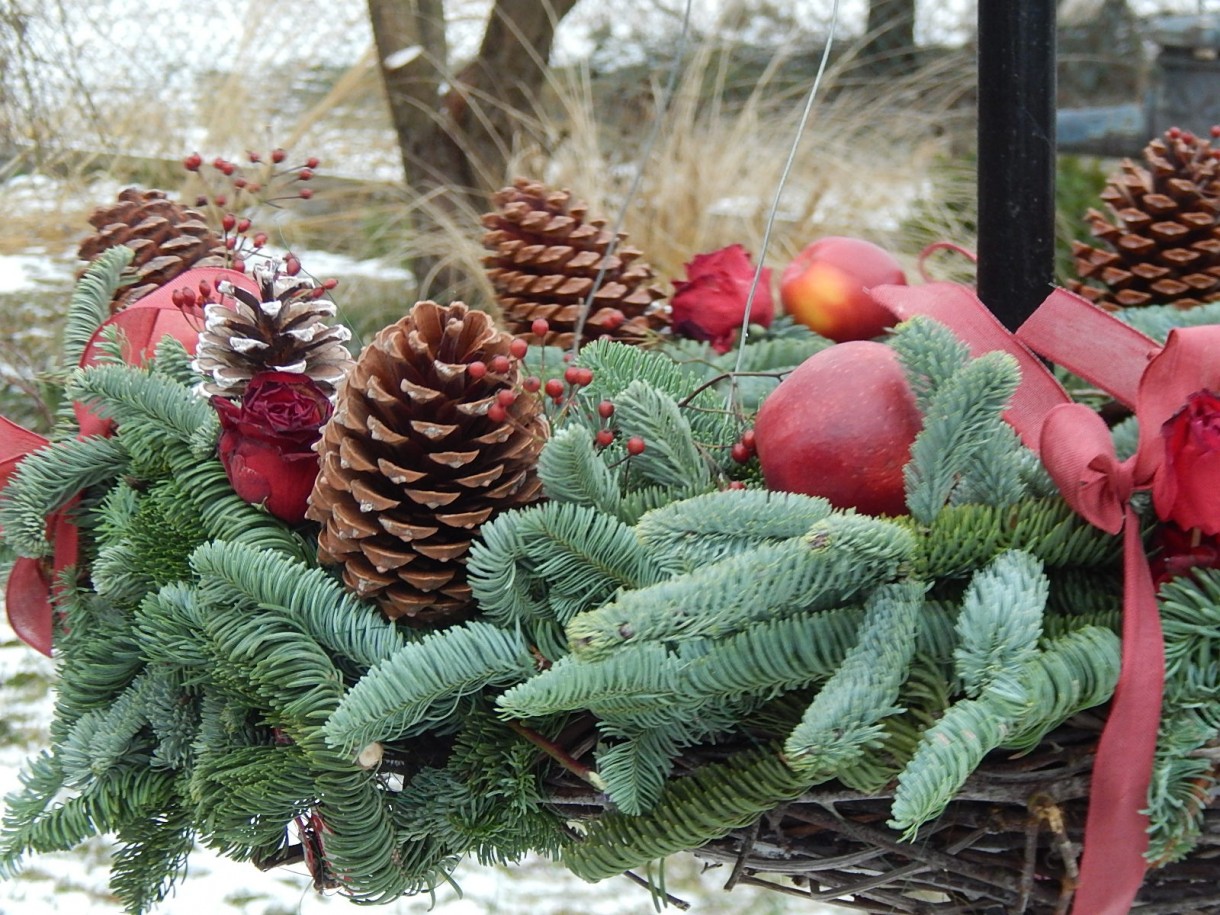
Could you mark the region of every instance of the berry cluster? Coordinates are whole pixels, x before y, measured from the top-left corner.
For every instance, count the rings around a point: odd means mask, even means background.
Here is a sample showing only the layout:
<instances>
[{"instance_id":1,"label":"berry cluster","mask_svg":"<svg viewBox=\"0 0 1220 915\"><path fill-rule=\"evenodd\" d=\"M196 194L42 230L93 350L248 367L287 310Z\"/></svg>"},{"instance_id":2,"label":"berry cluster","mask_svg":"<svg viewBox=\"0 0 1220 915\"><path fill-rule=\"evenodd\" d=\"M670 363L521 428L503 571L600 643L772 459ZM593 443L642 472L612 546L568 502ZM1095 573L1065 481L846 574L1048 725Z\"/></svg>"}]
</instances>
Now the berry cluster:
<instances>
[{"instance_id":1,"label":"berry cluster","mask_svg":"<svg viewBox=\"0 0 1220 915\"><path fill-rule=\"evenodd\" d=\"M300 165L284 165L288 154L281 147L264 154L250 150L246 156L248 164L242 165L218 156L207 164L198 152L183 158L183 167L202 182L204 191L195 198L195 206L203 210L215 228L220 232L233 269L244 272L246 259L261 252L269 240L265 232L249 234L253 222L245 214L260 205L278 206L282 201L313 198L313 190L308 187L297 187L298 183L312 181L320 160L310 156ZM296 270L285 271L294 276L300 268L298 260ZM296 259L290 253L285 263L289 264Z\"/></svg>"}]
</instances>

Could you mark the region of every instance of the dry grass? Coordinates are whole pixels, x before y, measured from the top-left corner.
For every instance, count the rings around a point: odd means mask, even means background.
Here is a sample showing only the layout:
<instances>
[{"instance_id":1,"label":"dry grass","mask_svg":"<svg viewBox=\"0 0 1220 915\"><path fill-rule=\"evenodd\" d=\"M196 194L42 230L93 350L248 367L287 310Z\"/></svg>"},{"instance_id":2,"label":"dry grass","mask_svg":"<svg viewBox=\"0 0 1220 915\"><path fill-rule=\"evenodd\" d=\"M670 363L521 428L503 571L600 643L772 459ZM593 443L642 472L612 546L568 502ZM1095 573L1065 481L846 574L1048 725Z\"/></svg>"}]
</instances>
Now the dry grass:
<instances>
[{"instance_id":1,"label":"dry grass","mask_svg":"<svg viewBox=\"0 0 1220 915\"><path fill-rule=\"evenodd\" d=\"M284 76L285 47L269 49L267 40L289 12L284 3L256 4L225 58L230 72L209 76L210 90L195 109L185 111L154 93L139 105L89 94L87 110L41 108L39 166L68 178L56 192L64 199L40 214L9 205L10 218L0 230L0 251L19 249L35 239L61 247L82 231L91 182L157 184L192 196L174 162L191 149L234 157L275 144L322 157L324 173L370 171L392 176L398 158L370 51L305 91ZM757 252L772 197L798 121L809 61L782 47L744 89L738 59L710 41L691 49L643 175L641 191L626 213L624 228L664 278L682 275L682 265L694 254L738 242ZM860 234L911 256L899 227L913 197L928 189L928 173L950 148L951 135L943 128L972 77L969 61L947 60L905 78L861 88L852 72L853 48L837 53L782 200L767 262L779 268L803 245L824 234ZM554 74L535 111L518 113L547 144L518 149L504 178L525 173L572 189L594 212L614 220L639 162L640 144L656 109L664 72L645 74L606 110L608 94L578 68ZM272 214L274 227L289 243L387 255L405 262L424 254L471 278L475 299L490 299L480 269L478 211L443 207L394 183L373 185L338 182L319 186L316 198L290 222ZM93 119L104 119L112 148L154 149L155 154L140 159L73 149L55 140Z\"/></svg>"}]
</instances>

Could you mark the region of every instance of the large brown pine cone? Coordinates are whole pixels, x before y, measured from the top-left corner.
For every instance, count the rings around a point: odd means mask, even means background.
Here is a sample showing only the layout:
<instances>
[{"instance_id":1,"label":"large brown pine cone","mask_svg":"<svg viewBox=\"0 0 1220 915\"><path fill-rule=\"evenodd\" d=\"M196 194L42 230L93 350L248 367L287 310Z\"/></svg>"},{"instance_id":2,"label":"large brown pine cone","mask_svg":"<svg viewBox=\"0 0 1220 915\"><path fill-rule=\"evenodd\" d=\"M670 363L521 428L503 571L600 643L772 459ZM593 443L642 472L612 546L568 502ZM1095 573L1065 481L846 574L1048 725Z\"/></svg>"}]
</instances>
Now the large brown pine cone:
<instances>
[{"instance_id":1,"label":"large brown pine cone","mask_svg":"<svg viewBox=\"0 0 1220 915\"><path fill-rule=\"evenodd\" d=\"M602 219L588 219L585 207L573 204L569 191L550 189L538 182L518 177L513 186L498 191L491 200L496 211L483 215L484 245L491 253L483 259L508 331L531 341L568 348L573 343L580 314L604 264L605 270L582 329L582 343L605 336L626 342L638 342L669 325L669 310L657 301L665 295L660 287L651 284L655 274L636 249L624 245L622 235L612 254L605 255L613 238ZM550 328L543 341L532 333L532 323L539 318L547 319Z\"/></svg>"},{"instance_id":2,"label":"large brown pine cone","mask_svg":"<svg viewBox=\"0 0 1220 915\"><path fill-rule=\"evenodd\" d=\"M386 614L419 625L447 624L469 618L475 610L464 568L471 540L480 526L501 511L538 499L541 487L534 468L548 428L537 396L519 390L516 361L508 352L512 337L496 328L490 316L457 302L447 307L426 300L415 305L409 315L379 332L340 387L335 413L324 429L319 449L321 467L307 516L323 525L319 538L319 560L324 564L341 564L344 582L361 596L376 600ZM502 413L492 406L511 396L517 395Z\"/></svg>"},{"instance_id":3,"label":"large brown pine cone","mask_svg":"<svg viewBox=\"0 0 1220 915\"><path fill-rule=\"evenodd\" d=\"M1114 221L1095 209L1086 215L1101 246L1094 247L1078 241L1072 245L1078 280L1068 282L1071 289L1109 310L1147 305L1170 304L1186 309L1220 298L1220 180L1217 176L1219 149L1212 148L1211 141L1174 128L1145 147L1146 167L1126 159L1101 195Z\"/></svg>"},{"instance_id":4,"label":"large brown pine cone","mask_svg":"<svg viewBox=\"0 0 1220 915\"><path fill-rule=\"evenodd\" d=\"M96 208L89 221L98 231L83 240L78 251L79 258L90 262L112 246L125 245L133 249L135 255L129 271L134 275L134 283L120 288L111 307L116 312L193 267L226 266L226 251L222 239L211 230L202 214L168 200L163 191L128 188L119 193L117 203Z\"/></svg>"}]
</instances>

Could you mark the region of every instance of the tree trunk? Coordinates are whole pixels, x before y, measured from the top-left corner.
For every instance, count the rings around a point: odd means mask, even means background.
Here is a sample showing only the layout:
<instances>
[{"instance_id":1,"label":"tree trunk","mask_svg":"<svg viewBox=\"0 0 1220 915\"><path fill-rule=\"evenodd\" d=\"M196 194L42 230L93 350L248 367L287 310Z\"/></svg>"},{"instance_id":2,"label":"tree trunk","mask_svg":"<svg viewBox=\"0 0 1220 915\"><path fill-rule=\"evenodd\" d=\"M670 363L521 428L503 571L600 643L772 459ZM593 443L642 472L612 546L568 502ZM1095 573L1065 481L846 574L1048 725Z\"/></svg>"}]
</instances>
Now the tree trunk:
<instances>
[{"instance_id":1,"label":"tree trunk","mask_svg":"<svg viewBox=\"0 0 1220 915\"><path fill-rule=\"evenodd\" d=\"M537 115L537 99L544 84L556 26L577 0L495 0L477 58L455 74L447 61L443 0L368 0L369 12L390 112L398 140L406 177L413 198L428 200L428 206L419 210L420 232L453 217L467 222L467 214L487 209L487 194L505 184L508 163L519 133L528 132ZM412 265L422 281L436 266L423 262ZM442 276L438 285L454 287Z\"/></svg>"},{"instance_id":2,"label":"tree trunk","mask_svg":"<svg viewBox=\"0 0 1220 915\"><path fill-rule=\"evenodd\" d=\"M915 60L915 40L914 35L916 0L870 0L867 24L867 37L862 56L869 68L881 73L891 73L911 69Z\"/></svg>"}]
</instances>

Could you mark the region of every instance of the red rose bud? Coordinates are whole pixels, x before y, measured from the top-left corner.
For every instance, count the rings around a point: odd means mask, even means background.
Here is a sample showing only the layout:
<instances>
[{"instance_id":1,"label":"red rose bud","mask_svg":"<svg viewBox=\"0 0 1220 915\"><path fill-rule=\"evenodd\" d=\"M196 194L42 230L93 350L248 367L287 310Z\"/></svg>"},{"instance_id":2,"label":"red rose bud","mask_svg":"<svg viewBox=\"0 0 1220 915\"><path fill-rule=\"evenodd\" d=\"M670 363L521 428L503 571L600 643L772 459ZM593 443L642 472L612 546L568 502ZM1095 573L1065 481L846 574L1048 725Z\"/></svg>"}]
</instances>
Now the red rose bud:
<instances>
[{"instance_id":1,"label":"red rose bud","mask_svg":"<svg viewBox=\"0 0 1220 915\"><path fill-rule=\"evenodd\" d=\"M1165 445L1165 460L1155 478L1153 489L1154 507L1159 518L1173 522L1185 530L1198 529L1208 536L1220 534L1220 395L1208 390L1201 390L1189 395L1185 406L1162 426L1162 439Z\"/></svg>"},{"instance_id":2,"label":"red rose bud","mask_svg":"<svg viewBox=\"0 0 1220 915\"><path fill-rule=\"evenodd\" d=\"M306 375L286 372L261 372L250 380L240 406L226 398L214 396L211 401L219 416L222 429L218 448L219 456L235 492L247 502L264 505L269 513L289 523L300 523L304 518L308 499L318 473L318 457L313 447L333 409L330 401L320 387Z\"/></svg>"},{"instance_id":3,"label":"red rose bud","mask_svg":"<svg viewBox=\"0 0 1220 915\"><path fill-rule=\"evenodd\" d=\"M711 342L713 348L722 353L729 350L742 323L755 272L750 256L741 245L735 244L715 252L697 255L686 266L687 280L674 280L675 293L671 300L672 325L675 332L688 337ZM750 315L750 323L769 326L774 310L770 286L770 270L764 268L760 277Z\"/></svg>"}]
</instances>

